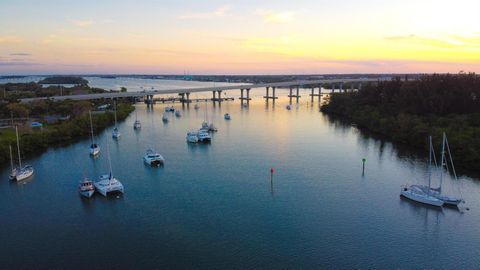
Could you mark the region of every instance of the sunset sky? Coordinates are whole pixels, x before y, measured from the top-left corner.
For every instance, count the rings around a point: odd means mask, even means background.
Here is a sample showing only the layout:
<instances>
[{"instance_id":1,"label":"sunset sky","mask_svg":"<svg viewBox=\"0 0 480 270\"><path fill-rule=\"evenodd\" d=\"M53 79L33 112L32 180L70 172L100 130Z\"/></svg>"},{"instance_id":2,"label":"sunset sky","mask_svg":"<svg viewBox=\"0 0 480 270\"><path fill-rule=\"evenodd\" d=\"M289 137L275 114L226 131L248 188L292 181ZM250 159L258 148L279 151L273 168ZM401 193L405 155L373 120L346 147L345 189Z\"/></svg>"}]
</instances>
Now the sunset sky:
<instances>
[{"instance_id":1,"label":"sunset sky","mask_svg":"<svg viewBox=\"0 0 480 270\"><path fill-rule=\"evenodd\" d=\"M326 1L320 0L207 1L139 0L89 0L77 1L55 0L0 0L0 74L123 73L162 74L236 74L339 73L441 72L480 71L480 0L474 0L392 0L388 1L372 0L357 1L349 0Z\"/></svg>"}]
</instances>

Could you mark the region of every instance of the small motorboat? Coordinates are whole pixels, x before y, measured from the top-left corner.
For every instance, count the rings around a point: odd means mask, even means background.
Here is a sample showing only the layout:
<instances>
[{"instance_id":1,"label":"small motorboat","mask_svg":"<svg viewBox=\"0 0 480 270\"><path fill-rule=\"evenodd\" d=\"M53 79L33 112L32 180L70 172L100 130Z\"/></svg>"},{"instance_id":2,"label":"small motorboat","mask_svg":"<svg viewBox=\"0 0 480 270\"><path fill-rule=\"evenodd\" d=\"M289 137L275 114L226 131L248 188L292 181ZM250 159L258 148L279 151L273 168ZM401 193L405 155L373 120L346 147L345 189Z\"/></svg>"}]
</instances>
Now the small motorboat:
<instances>
[{"instance_id":1,"label":"small motorboat","mask_svg":"<svg viewBox=\"0 0 480 270\"><path fill-rule=\"evenodd\" d=\"M175 108L172 106L168 107L165 107L165 112L175 112Z\"/></svg>"},{"instance_id":2,"label":"small motorboat","mask_svg":"<svg viewBox=\"0 0 480 270\"><path fill-rule=\"evenodd\" d=\"M292 108L292 106L291 105L287 105L286 108L287 110L291 110Z\"/></svg>"},{"instance_id":3,"label":"small motorboat","mask_svg":"<svg viewBox=\"0 0 480 270\"><path fill-rule=\"evenodd\" d=\"M200 130L197 132L198 142L208 143L211 142L211 136L207 131L203 130Z\"/></svg>"},{"instance_id":4,"label":"small motorboat","mask_svg":"<svg viewBox=\"0 0 480 270\"><path fill-rule=\"evenodd\" d=\"M227 120L231 120L231 117L229 113L227 113L224 115L224 119Z\"/></svg>"},{"instance_id":5,"label":"small motorboat","mask_svg":"<svg viewBox=\"0 0 480 270\"><path fill-rule=\"evenodd\" d=\"M165 161L165 160L162 155L153 151L152 149L148 149L145 156L144 157L144 162L148 165L157 167L163 165Z\"/></svg>"},{"instance_id":6,"label":"small motorboat","mask_svg":"<svg viewBox=\"0 0 480 270\"><path fill-rule=\"evenodd\" d=\"M80 194L81 195L88 198L92 197L92 196L94 193L95 189L92 181L85 177L79 184L78 190Z\"/></svg>"},{"instance_id":7,"label":"small motorboat","mask_svg":"<svg viewBox=\"0 0 480 270\"><path fill-rule=\"evenodd\" d=\"M133 126L135 130L140 130L141 128L141 122L138 120L137 119L134 123L134 126Z\"/></svg>"},{"instance_id":8,"label":"small motorboat","mask_svg":"<svg viewBox=\"0 0 480 270\"><path fill-rule=\"evenodd\" d=\"M114 139L118 139L121 135L121 134L118 129L119 128L115 127L112 132L112 136Z\"/></svg>"},{"instance_id":9,"label":"small motorboat","mask_svg":"<svg viewBox=\"0 0 480 270\"><path fill-rule=\"evenodd\" d=\"M197 110L199 109L199 105L197 104L195 104L194 109Z\"/></svg>"},{"instance_id":10,"label":"small motorboat","mask_svg":"<svg viewBox=\"0 0 480 270\"><path fill-rule=\"evenodd\" d=\"M197 136L197 133L195 132L188 132L186 138L187 142L190 143L197 143L199 140Z\"/></svg>"},{"instance_id":11,"label":"small motorboat","mask_svg":"<svg viewBox=\"0 0 480 270\"><path fill-rule=\"evenodd\" d=\"M162 116L162 121L165 123L167 123L169 120L168 116L165 112Z\"/></svg>"},{"instance_id":12,"label":"small motorboat","mask_svg":"<svg viewBox=\"0 0 480 270\"><path fill-rule=\"evenodd\" d=\"M95 156L97 156L100 152L100 146L98 144L94 143L93 142L90 146L90 155Z\"/></svg>"},{"instance_id":13,"label":"small motorboat","mask_svg":"<svg viewBox=\"0 0 480 270\"><path fill-rule=\"evenodd\" d=\"M175 112L175 116L177 117L181 117L182 115L180 110L176 110Z\"/></svg>"},{"instance_id":14,"label":"small motorboat","mask_svg":"<svg viewBox=\"0 0 480 270\"><path fill-rule=\"evenodd\" d=\"M213 132L217 132L218 130L214 125L213 123L209 125L208 130L208 131Z\"/></svg>"}]
</instances>

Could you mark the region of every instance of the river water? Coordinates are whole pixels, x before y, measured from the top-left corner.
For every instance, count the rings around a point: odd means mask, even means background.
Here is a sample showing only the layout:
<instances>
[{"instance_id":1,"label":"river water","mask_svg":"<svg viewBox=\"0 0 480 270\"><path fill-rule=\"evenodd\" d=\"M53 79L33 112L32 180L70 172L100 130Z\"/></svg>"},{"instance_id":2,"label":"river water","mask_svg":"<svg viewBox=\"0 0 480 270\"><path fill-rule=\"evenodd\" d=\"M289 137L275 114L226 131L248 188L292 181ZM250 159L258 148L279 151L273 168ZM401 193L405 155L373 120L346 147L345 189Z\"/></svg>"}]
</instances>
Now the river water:
<instances>
[{"instance_id":1,"label":"river water","mask_svg":"<svg viewBox=\"0 0 480 270\"><path fill-rule=\"evenodd\" d=\"M323 268L346 269L477 269L480 265L480 235L477 230L480 223L480 180L461 176L457 182L448 175L443 188L450 193L463 196L467 203L459 209L426 207L399 197L400 186L406 183L426 183L427 169L425 156L419 156L407 149L400 149L387 142L372 138L352 126L340 123L319 112L317 102L312 103L304 92L299 104L289 111L284 108L288 101L284 90L276 90L282 97L273 105L256 96L247 108L242 108L238 100L215 105L201 102L198 110L176 104L176 108L182 110L183 116L178 118L171 114L167 125L161 120L165 105L157 104L151 109L142 104L135 106L143 128L137 132L133 131L134 113L118 126L123 135L118 142L111 139L111 128L96 137L103 150L96 160L88 156L88 139L65 147L51 149L42 155L27 160L36 170L35 177L23 183L9 183L7 169L0 173L0 268L88 269L112 268L147 269L316 269ZM81 198L77 192L77 184L85 174L94 179L108 170L107 147L111 155L113 173L125 186L125 195L106 198L96 195L89 200ZM188 145L185 140L186 131L199 127L206 117L219 128L210 145ZM154 148L166 158L165 167L151 168L143 164L142 158L147 148ZM366 171L362 177L362 158L366 158ZM233 120L225 121L223 115L229 112ZM276 169L272 179L270 168Z\"/></svg>"}]
</instances>

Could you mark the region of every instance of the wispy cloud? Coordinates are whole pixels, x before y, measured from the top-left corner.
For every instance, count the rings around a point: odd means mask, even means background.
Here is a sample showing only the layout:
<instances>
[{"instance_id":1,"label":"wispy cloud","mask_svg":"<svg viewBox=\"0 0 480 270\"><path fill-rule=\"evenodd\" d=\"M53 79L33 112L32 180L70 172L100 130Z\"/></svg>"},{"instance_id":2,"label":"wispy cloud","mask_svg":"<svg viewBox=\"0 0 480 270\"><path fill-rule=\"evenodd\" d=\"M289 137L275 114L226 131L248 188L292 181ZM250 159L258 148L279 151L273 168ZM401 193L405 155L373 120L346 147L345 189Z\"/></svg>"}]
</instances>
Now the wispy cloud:
<instances>
[{"instance_id":1,"label":"wispy cloud","mask_svg":"<svg viewBox=\"0 0 480 270\"><path fill-rule=\"evenodd\" d=\"M180 19L208 19L221 17L225 17L229 16L229 12L231 9L231 7L227 5L226 6L222 6L212 11L208 12L201 12L187 13L179 16Z\"/></svg>"},{"instance_id":2,"label":"wispy cloud","mask_svg":"<svg viewBox=\"0 0 480 270\"><path fill-rule=\"evenodd\" d=\"M92 20L75 20L73 19L69 21L71 22L71 23L78 27L85 28L83 27L88 27L94 24L95 22Z\"/></svg>"},{"instance_id":3,"label":"wispy cloud","mask_svg":"<svg viewBox=\"0 0 480 270\"><path fill-rule=\"evenodd\" d=\"M456 35L448 35L437 37L428 37L411 34L410 35L388 36L384 37L385 40L393 41L398 42L404 42L413 43L426 46L447 49L462 47L463 48L480 48L480 35L474 34L466 36Z\"/></svg>"},{"instance_id":4,"label":"wispy cloud","mask_svg":"<svg viewBox=\"0 0 480 270\"><path fill-rule=\"evenodd\" d=\"M21 52L19 53L11 53L10 56L31 56L31 54L29 53L25 53Z\"/></svg>"},{"instance_id":5,"label":"wispy cloud","mask_svg":"<svg viewBox=\"0 0 480 270\"><path fill-rule=\"evenodd\" d=\"M16 61L11 60L7 61L0 61L0 66L33 66L42 65L41 63L30 61Z\"/></svg>"},{"instance_id":6,"label":"wispy cloud","mask_svg":"<svg viewBox=\"0 0 480 270\"><path fill-rule=\"evenodd\" d=\"M15 44L22 43L23 41L23 39L17 36L0 36L0 44Z\"/></svg>"},{"instance_id":7,"label":"wispy cloud","mask_svg":"<svg viewBox=\"0 0 480 270\"><path fill-rule=\"evenodd\" d=\"M409 34L411 35L407 35L391 36L386 36L385 39L388 40L404 40L413 39L417 37L413 34Z\"/></svg>"},{"instance_id":8,"label":"wispy cloud","mask_svg":"<svg viewBox=\"0 0 480 270\"><path fill-rule=\"evenodd\" d=\"M289 22L293 20L296 14L295 12L291 11L276 11L260 10L256 10L255 14L262 17L265 22L272 23L285 23Z\"/></svg>"}]
</instances>

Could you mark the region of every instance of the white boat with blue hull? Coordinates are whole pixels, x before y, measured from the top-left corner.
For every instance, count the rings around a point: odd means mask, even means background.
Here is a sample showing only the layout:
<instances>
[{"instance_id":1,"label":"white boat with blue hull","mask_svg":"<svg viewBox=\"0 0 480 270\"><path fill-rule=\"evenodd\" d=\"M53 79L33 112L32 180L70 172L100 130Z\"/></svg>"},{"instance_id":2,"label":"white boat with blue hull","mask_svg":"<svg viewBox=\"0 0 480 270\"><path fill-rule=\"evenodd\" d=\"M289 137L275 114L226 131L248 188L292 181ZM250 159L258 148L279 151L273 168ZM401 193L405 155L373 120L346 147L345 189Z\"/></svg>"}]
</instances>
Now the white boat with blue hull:
<instances>
[{"instance_id":1,"label":"white boat with blue hull","mask_svg":"<svg viewBox=\"0 0 480 270\"><path fill-rule=\"evenodd\" d=\"M164 157L161 154L157 153L151 149L148 149L143 159L146 164L154 167L163 166L165 161Z\"/></svg>"},{"instance_id":2,"label":"white boat with blue hull","mask_svg":"<svg viewBox=\"0 0 480 270\"><path fill-rule=\"evenodd\" d=\"M224 119L227 120L231 120L231 117L229 113L227 113L224 115Z\"/></svg>"},{"instance_id":3,"label":"white boat with blue hull","mask_svg":"<svg viewBox=\"0 0 480 270\"><path fill-rule=\"evenodd\" d=\"M438 188L433 188L428 186L422 185L417 185L417 187L434 197L438 199L443 201L446 205L453 206L457 206L461 203L465 202L462 198L444 194L442 193L443 179L444 169L446 168L448 170L446 153L445 149L447 149L448 155L450 161L450 165L453 174L456 181L458 181L452 157L447 138L445 133L443 133L442 146L441 158L440 167L440 184ZM431 153L434 153L433 148Z\"/></svg>"},{"instance_id":4,"label":"white boat with blue hull","mask_svg":"<svg viewBox=\"0 0 480 270\"><path fill-rule=\"evenodd\" d=\"M432 143L432 138L430 135L429 140L429 150L428 181L428 191L426 192L421 188L417 185L403 186L400 194L405 197L414 201L429 205L441 207L444 203L443 201L431 195L429 191L431 186L431 178L432 154L433 150Z\"/></svg>"}]
</instances>

